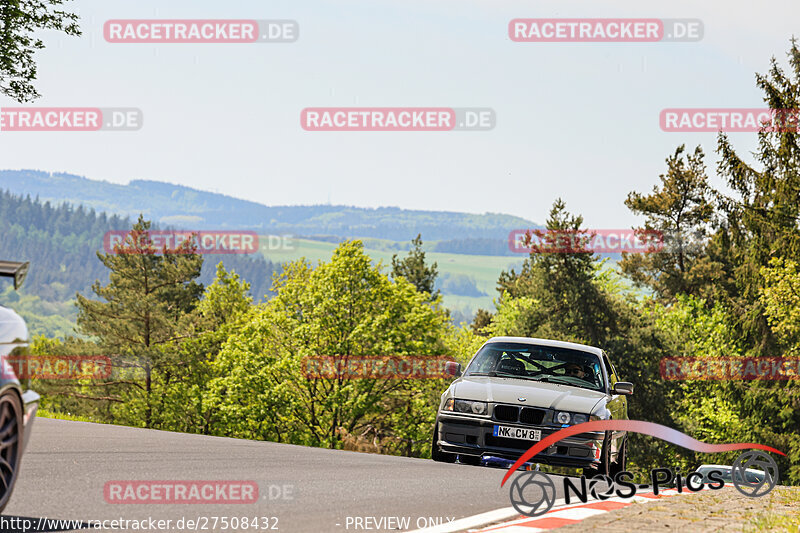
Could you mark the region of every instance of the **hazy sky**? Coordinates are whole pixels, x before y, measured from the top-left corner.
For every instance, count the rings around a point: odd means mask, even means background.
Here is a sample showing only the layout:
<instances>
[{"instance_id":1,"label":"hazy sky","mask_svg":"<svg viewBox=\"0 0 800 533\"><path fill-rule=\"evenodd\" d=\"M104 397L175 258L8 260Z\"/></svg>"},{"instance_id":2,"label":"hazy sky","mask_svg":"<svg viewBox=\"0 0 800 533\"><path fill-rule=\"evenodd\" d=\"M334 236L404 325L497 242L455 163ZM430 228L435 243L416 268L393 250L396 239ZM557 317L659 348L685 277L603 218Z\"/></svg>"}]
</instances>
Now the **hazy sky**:
<instances>
[{"instance_id":1,"label":"hazy sky","mask_svg":"<svg viewBox=\"0 0 800 533\"><path fill-rule=\"evenodd\" d=\"M140 107L145 125L136 132L0 132L0 168L62 171L119 183L142 178L178 183L273 205L326 203L475 212L503 212L542 222L555 197L562 196L571 210L582 213L591 227L617 228L637 221L621 203L630 190L649 190L664 169L664 159L679 143L701 144L709 156L709 171L714 174L716 135L712 133L666 133L659 128L659 112L666 107L760 107L762 102L753 74L765 71L773 54L783 61L800 14L798 0L748 1L609 1L401 0L272 1L148 0L76 0L70 6L81 15L82 38L45 33L46 51L38 53L40 106ZM299 126L302 108L327 106L491 107L497 112L497 128L488 132L306 132ZM593 17L700 18L704 23L704 40L692 43L514 43L507 36L508 21L518 18L578 18ZM292 19L299 23L300 39L290 44L110 44L102 36L106 19L207 19L211 18ZM755 148L755 133L731 136L743 154ZM0 97L0 106L16 105Z\"/></svg>"}]
</instances>

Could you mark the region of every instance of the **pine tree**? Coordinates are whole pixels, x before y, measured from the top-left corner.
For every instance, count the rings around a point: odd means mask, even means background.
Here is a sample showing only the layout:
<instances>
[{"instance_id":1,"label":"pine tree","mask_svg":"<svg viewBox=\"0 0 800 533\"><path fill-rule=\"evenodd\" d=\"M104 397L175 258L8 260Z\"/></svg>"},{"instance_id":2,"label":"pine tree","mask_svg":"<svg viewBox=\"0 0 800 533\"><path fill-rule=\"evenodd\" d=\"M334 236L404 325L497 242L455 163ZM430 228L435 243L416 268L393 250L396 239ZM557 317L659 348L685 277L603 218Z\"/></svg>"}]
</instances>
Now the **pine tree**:
<instances>
[{"instance_id":1,"label":"pine tree","mask_svg":"<svg viewBox=\"0 0 800 533\"><path fill-rule=\"evenodd\" d=\"M531 240L527 244L533 249L518 275L514 270L501 273L498 284L502 302L511 303L516 299L526 299L534 305L522 305L526 308L515 320L516 334L528 336L554 336L599 345L609 338L609 331L616 331L616 314L612 300L595 279L600 267L597 255L585 248L592 234L582 227L583 216L569 214L562 199L556 199L546 222L546 231L535 230L542 245L532 245Z\"/></svg>"},{"instance_id":2,"label":"pine tree","mask_svg":"<svg viewBox=\"0 0 800 533\"><path fill-rule=\"evenodd\" d=\"M705 171L704 154L699 145L692 154L685 154L685 146L681 144L667 160L667 173L660 175L661 187L655 186L649 196L632 191L624 203L633 213L646 216L644 227L638 228L640 232L659 232L661 239L662 249L645 253L624 253L620 265L622 272L630 277L637 285L651 288L659 298L665 301L672 301L679 294L698 296L709 296L707 288L722 271L708 256L706 249L706 241L713 212L712 195Z\"/></svg>"},{"instance_id":3,"label":"pine tree","mask_svg":"<svg viewBox=\"0 0 800 533\"><path fill-rule=\"evenodd\" d=\"M110 282L104 286L95 281L91 290L104 301L91 300L77 293L78 328L81 333L96 338L98 343L111 354L119 357L118 361L144 371L144 386L133 380L130 388L139 401L132 404L143 406L142 421L146 427L151 427L153 420L153 380L163 368L167 367L174 356L173 344L180 339L186 324L203 291L203 286L193 281L201 274L202 258L187 240L180 249L169 253L156 250L149 239L150 222L140 217L122 245L118 245L113 253L96 255L110 271Z\"/></svg>"},{"instance_id":4,"label":"pine tree","mask_svg":"<svg viewBox=\"0 0 800 533\"><path fill-rule=\"evenodd\" d=\"M411 241L414 247L409 253L407 257L401 260L397 259L397 253L392 256L392 278L403 277L413 285L420 292L429 294L432 301L440 294L438 290L434 291L435 283L438 274L437 265L436 261L429 266L425 264L425 253L422 248L423 243L421 237L419 233L416 238Z\"/></svg>"},{"instance_id":5,"label":"pine tree","mask_svg":"<svg viewBox=\"0 0 800 533\"><path fill-rule=\"evenodd\" d=\"M766 75L756 74L757 85L764 93L764 100L776 114L779 121L786 120L776 131L764 130L758 133L758 149L753 155L758 167L749 165L738 155L725 134L720 134L718 141L718 152L721 158L717 169L733 193L730 197L719 192L717 196L724 222L716 238L720 256L727 260L734 282L727 287L727 303L734 311L747 344L758 347L762 354L778 354L775 340L765 317L764 306L758 297L765 284L759 269L767 265L772 257L800 260L800 232L797 227L800 216L800 138L796 122L800 101L800 51L794 39L788 54L790 71L786 74L773 57L769 71ZM794 110L794 124L787 121L793 117L786 114L786 110Z\"/></svg>"}]
</instances>

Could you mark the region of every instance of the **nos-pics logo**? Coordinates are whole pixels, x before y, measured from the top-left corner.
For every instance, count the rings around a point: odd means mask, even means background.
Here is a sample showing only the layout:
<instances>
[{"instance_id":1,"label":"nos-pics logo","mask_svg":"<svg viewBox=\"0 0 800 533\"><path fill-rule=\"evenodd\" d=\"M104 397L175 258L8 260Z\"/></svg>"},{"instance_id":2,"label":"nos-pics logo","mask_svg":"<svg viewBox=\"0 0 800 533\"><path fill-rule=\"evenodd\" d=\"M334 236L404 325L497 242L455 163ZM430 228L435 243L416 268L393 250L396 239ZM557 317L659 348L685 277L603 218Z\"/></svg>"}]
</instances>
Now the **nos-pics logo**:
<instances>
[{"instance_id":1,"label":"nos-pics logo","mask_svg":"<svg viewBox=\"0 0 800 533\"><path fill-rule=\"evenodd\" d=\"M778 484L779 476L777 462L764 451L786 455L778 450L764 445L751 443L709 444L694 439L676 430L654 423L631 420L605 420L582 423L555 432L534 445L513 464L501 482L502 487L515 471L544 450L563 439L576 434L597 431L623 431L649 435L700 453L716 453L748 449L735 460L730 472L731 480L738 491L749 497L759 497L767 494ZM726 470L712 468L702 472L690 472L685 477L666 468L657 468L651 471L652 485L637 485L632 482L634 475L626 471L619 472L612 478L601 474L588 480L582 475L577 485L574 480L566 477L562 479L565 504L569 504L574 497L586 504L590 495L596 500L605 500L612 497L631 498L636 495L637 489L652 488L653 494L658 495L660 487L675 486L679 492L695 492L706 488L718 490L724 487ZM529 471L518 475L510 484L510 499L513 507L521 514L534 517L548 512L555 504L557 491L553 478L541 472Z\"/></svg>"}]
</instances>

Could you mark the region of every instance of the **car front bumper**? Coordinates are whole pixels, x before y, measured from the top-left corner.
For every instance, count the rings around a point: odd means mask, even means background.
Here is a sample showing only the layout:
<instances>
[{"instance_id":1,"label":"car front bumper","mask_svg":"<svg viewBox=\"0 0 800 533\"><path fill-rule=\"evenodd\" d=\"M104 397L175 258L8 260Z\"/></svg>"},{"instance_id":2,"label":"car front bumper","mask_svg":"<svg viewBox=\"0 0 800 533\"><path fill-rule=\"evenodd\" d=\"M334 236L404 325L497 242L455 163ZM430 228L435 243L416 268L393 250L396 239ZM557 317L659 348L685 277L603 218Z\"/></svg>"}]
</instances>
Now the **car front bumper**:
<instances>
[{"instance_id":1,"label":"car front bumper","mask_svg":"<svg viewBox=\"0 0 800 533\"><path fill-rule=\"evenodd\" d=\"M491 455L516 460L538 441L512 439L493 436L494 425L540 429L542 439L563 428L550 426L500 422L482 417L475 417L459 415L452 415L440 412L437 417L438 431L438 444L441 450L448 453L473 456ZM563 439L532 458L530 462L547 464L558 466L586 468L598 464L600 460L605 433L584 433Z\"/></svg>"}]
</instances>

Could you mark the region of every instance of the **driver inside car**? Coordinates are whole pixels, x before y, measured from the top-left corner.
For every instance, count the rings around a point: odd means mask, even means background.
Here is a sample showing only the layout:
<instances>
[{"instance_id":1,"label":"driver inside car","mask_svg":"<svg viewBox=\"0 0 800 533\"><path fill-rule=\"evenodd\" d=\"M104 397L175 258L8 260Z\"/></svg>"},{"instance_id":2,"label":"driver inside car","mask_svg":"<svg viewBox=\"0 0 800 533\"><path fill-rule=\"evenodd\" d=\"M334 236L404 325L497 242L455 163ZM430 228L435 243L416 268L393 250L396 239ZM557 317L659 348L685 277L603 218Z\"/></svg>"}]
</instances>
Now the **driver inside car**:
<instances>
[{"instance_id":1,"label":"driver inside car","mask_svg":"<svg viewBox=\"0 0 800 533\"><path fill-rule=\"evenodd\" d=\"M575 377L581 379L586 380L587 373L583 367L577 364L568 364L564 369L564 375L570 377Z\"/></svg>"}]
</instances>

